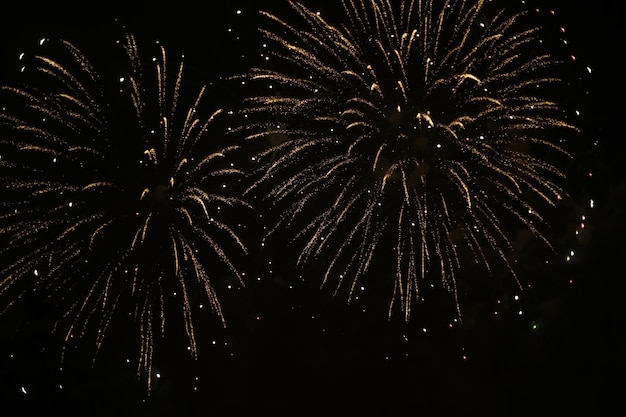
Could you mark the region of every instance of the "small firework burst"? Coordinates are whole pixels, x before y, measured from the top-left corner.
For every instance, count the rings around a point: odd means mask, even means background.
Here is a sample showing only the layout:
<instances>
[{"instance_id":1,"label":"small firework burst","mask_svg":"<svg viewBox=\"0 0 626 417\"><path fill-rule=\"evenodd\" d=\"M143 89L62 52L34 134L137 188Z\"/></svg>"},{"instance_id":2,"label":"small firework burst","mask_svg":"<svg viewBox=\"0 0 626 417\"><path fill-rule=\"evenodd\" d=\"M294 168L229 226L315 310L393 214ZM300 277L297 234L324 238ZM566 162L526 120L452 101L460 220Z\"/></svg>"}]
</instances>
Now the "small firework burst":
<instances>
[{"instance_id":1,"label":"small firework burst","mask_svg":"<svg viewBox=\"0 0 626 417\"><path fill-rule=\"evenodd\" d=\"M120 42L124 65L118 72L100 71L76 46L66 41L48 45L55 53L35 55L27 66L21 84L2 86L2 162L0 174L3 197L0 207L0 235L5 243L1 249L0 293L10 307L35 290L63 310L57 324L65 326L66 342L83 337L93 323L98 350L112 324L125 322L123 312L134 316L140 341L138 372L150 382L156 335L165 333L166 311L171 323L178 314L182 319L194 358L198 351L193 317L199 303L209 304L221 323L225 320L218 292L229 284L243 286L243 273L234 261L247 253L236 212L250 207L228 189L241 174L228 157L237 149L225 141L218 122L221 111L212 109L205 85L189 89L181 61L170 63L164 47L158 44L156 56L140 56L134 36L129 34Z\"/></svg>"}]
</instances>

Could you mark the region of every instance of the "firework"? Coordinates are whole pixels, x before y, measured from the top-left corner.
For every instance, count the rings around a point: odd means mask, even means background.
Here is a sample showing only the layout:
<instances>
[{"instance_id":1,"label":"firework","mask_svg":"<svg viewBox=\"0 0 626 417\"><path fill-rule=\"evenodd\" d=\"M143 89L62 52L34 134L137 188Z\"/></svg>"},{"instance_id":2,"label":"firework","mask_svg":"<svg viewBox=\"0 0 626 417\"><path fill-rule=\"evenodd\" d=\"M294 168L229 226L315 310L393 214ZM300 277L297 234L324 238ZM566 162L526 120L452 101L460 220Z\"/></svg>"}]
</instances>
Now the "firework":
<instances>
[{"instance_id":1,"label":"firework","mask_svg":"<svg viewBox=\"0 0 626 417\"><path fill-rule=\"evenodd\" d=\"M194 358L198 351L193 317L204 302L222 323L226 322L217 291L228 284L243 285L243 274L234 261L248 252L232 214L250 207L227 188L241 175L228 158L237 147L228 145L219 129L220 110L210 108L207 86L188 89L181 60L170 64L163 45L157 45L157 55L141 58L133 35L127 35L121 44L122 60L108 63L123 62L122 73L98 71L79 49L65 40L51 46L58 55L37 54L25 67L23 84L2 87L3 106L0 119L3 123L1 181L3 197L0 216L3 267L0 271L0 294L10 307L36 291L63 311L56 326L65 325L66 342L83 337L93 323L97 329L96 344L98 351L112 323L123 324L127 305L131 304L141 343L137 372L150 383L156 335L164 335L167 310L170 323L181 316Z\"/></svg>"},{"instance_id":2,"label":"firework","mask_svg":"<svg viewBox=\"0 0 626 417\"><path fill-rule=\"evenodd\" d=\"M343 14L334 21L298 2L289 1L291 16L263 12L263 64L242 76L251 93L242 111L246 121L238 130L250 142L264 141L268 146L255 157L258 164L248 193L261 193L277 220L268 228L268 240L279 231L291 230L300 265L323 265L321 286L332 286L335 295L344 288L350 301L362 279L388 280L389 316L398 307L408 322L413 302L422 298L426 287L443 288L451 296L459 318L464 271L477 265L494 276L509 275L515 287L524 287L514 266L515 233L522 229L551 249L542 212L566 196L560 184L564 176L560 163L570 158L561 140L576 131L562 107L549 96L557 90L559 62L541 50L540 30L523 11L497 10L497 2L453 0L342 0Z\"/></svg>"}]
</instances>

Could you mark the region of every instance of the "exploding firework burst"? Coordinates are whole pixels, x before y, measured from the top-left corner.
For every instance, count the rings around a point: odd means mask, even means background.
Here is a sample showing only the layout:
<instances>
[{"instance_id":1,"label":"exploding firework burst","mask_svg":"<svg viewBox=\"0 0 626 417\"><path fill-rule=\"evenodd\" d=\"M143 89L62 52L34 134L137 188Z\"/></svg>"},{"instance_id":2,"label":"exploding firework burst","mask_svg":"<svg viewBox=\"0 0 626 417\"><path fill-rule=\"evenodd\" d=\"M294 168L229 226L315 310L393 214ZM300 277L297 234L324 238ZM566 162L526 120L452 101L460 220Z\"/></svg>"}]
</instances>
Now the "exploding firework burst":
<instances>
[{"instance_id":1,"label":"exploding firework burst","mask_svg":"<svg viewBox=\"0 0 626 417\"><path fill-rule=\"evenodd\" d=\"M210 305L212 313L225 323L217 287L233 283L243 286L243 274L233 261L247 252L232 213L250 208L244 201L230 194L228 187L241 173L227 158L237 148L224 141L219 126L220 110L210 110L207 86L187 87L182 61L169 63L163 46L158 45L156 56L142 61L133 35L127 35L121 44L124 64L120 73L101 72L71 42L41 42L59 54L38 54L25 66L24 83L1 88L5 105L0 115L3 122L1 180L2 193L0 235L4 244L0 252L5 263L0 271L0 293L12 306L36 291L63 311L57 326L66 325L66 342L83 337L90 328L95 328L98 350L112 323L124 323L124 313L134 316L141 342L137 372L150 383L155 337L165 332L167 310L170 324L181 316L194 358L198 351L193 317L202 303Z\"/></svg>"},{"instance_id":2,"label":"exploding firework burst","mask_svg":"<svg viewBox=\"0 0 626 417\"><path fill-rule=\"evenodd\" d=\"M496 10L496 2L453 0L343 0L343 20L338 24L300 3L290 1L292 18L263 11L264 63L243 77L252 93L242 111L247 120L240 130L249 141L264 141L270 145L254 159L260 161L250 193L260 191L277 215L267 234L269 239L280 230L295 230L299 265L323 265L322 287L332 285L336 293L344 288L351 300L359 282L381 264L394 276L371 273L372 280L389 279L389 316L398 305L408 322L413 302L422 298L426 287L437 286L452 295L459 318L464 268L477 264L497 278L504 271L516 286L524 286L515 270L515 233L523 230L551 249L542 212L564 198L562 162L570 158L563 144L566 137L577 130L568 120L567 112L551 96L559 82L559 62L543 51L539 40L540 28L522 11Z\"/></svg>"}]
</instances>

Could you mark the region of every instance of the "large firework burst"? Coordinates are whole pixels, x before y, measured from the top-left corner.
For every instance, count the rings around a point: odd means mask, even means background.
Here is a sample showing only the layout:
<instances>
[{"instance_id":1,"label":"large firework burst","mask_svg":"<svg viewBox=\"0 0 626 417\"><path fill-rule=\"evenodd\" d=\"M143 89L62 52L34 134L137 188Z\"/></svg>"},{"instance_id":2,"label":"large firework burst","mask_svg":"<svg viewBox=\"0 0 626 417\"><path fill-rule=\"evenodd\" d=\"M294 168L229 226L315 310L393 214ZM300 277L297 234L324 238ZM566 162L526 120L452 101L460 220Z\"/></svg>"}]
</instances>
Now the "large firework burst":
<instances>
[{"instance_id":1,"label":"large firework burst","mask_svg":"<svg viewBox=\"0 0 626 417\"><path fill-rule=\"evenodd\" d=\"M242 274L234 260L247 252L232 212L249 207L242 199L230 195L228 185L241 174L229 161L228 154L237 148L224 142L218 121L221 110L214 110L205 85L187 87L182 61L169 63L163 46L158 45L156 56L140 56L134 36L127 34L121 45L123 68L100 72L73 43L45 41L55 54L34 56L26 65L22 83L3 87L2 140L0 235L4 244L0 252L4 263L0 271L0 293L10 306L36 291L63 311L57 323L66 325L66 342L84 336L93 322L98 348L112 323L125 323L125 312L135 318L141 345L137 371L150 383L155 335L164 334L167 310L172 323L181 315L193 356L198 355L193 316L202 303L209 304L216 317L225 322L217 291L229 284L243 285Z\"/></svg>"},{"instance_id":2,"label":"large firework burst","mask_svg":"<svg viewBox=\"0 0 626 417\"><path fill-rule=\"evenodd\" d=\"M293 15L289 18L263 11L264 64L244 76L252 94L243 109L247 121L241 129L249 141L265 140L271 145L257 156L260 162L251 191L266 189L264 196L278 214L268 235L291 228L300 247L298 262L303 265L323 264L323 285L333 285L337 292L344 287L352 298L356 284L378 265L387 265L393 276L379 274L371 279L389 279L390 314L398 304L408 322L412 302L421 298L420 290L435 284L453 293L458 316L462 267L478 264L495 275L494 269L501 266L517 285L523 286L516 274L513 251L515 235L521 228L550 247L541 210L554 205L565 195L560 182L564 175L560 162L570 157L562 145L565 135L575 131L562 107L550 97L559 78L558 62L541 49L540 30L523 11L498 10L496 2L455 0L343 0L343 17L334 22L298 2L289 1Z\"/></svg>"}]
</instances>

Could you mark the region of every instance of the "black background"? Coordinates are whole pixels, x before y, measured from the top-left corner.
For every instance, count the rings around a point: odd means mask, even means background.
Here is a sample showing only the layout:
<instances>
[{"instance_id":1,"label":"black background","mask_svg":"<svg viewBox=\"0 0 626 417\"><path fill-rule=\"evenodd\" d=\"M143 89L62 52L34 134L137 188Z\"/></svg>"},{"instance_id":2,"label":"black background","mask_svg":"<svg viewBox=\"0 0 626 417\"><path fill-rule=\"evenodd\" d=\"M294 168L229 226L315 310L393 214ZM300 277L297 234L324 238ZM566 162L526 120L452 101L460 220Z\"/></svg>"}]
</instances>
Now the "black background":
<instances>
[{"instance_id":1,"label":"black background","mask_svg":"<svg viewBox=\"0 0 626 417\"><path fill-rule=\"evenodd\" d=\"M276 415L348 414L391 415L562 416L575 412L600 416L624 415L623 395L626 352L623 263L626 201L623 88L625 31L617 0L579 1L534 2L544 10L555 9L557 22L561 20L581 74L588 65L593 70L580 89L590 92L580 97L585 143L580 146L576 169L593 172L594 178L583 183L576 174L570 185L574 196L584 201L591 195L597 207L589 213L590 237L580 244L574 261L539 273L552 283L523 297L525 316L517 316L516 311L494 318L477 308L468 323L450 330L435 318L418 318L408 325L377 314L381 309L366 313L317 292L315 285L287 286L289 271L262 271L270 278L229 299L232 321L225 330L209 322L200 360L192 362L179 352L174 331L164 343L155 366L161 375L149 397L124 358L133 356L135 347L114 331L97 362L91 367L92 347L87 342L69 356L59 372L58 338L51 335L37 311L19 310L0 319L0 415L9 417L48 414L98 416L127 415L221 415L269 413ZM209 2L84 3L80 5L19 3L0 16L0 73L7 82L16 76L18 52L34 47L41 36L70 38L89 56L95 56L121 22L144 39L160 39L173 50L183 51L191 68L227 92L229 88L222 78L253 66L259 52L256 10L265 4L278 11L281 1L233 1L219 7Z\"/></svg>"}]
</instances>

